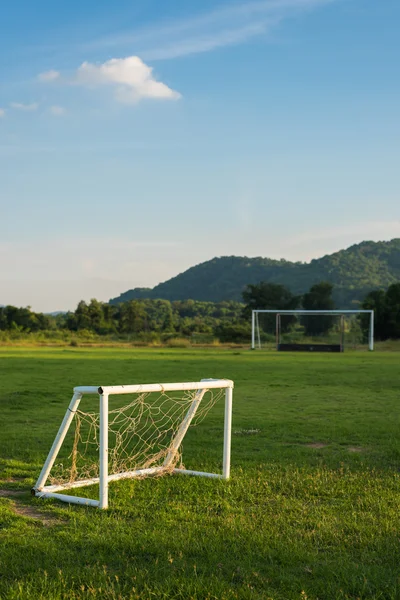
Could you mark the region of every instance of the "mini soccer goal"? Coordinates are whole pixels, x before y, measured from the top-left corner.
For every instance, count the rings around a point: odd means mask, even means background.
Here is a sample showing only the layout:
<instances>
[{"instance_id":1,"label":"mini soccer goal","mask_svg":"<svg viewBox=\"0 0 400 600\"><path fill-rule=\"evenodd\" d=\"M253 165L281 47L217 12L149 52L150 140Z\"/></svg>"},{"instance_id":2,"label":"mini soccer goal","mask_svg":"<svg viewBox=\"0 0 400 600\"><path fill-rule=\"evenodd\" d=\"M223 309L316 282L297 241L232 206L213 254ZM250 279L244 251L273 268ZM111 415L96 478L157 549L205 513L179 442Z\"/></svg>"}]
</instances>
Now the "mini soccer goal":
<instances>
[{"instance_id":1,"label":"mini soccer goal","mask_svg":"<svg viewBox=\"0 0 400 600\"><path fill-rule=\"evenodd\" d=\"M198 382L152 384L100 387L75 387L73 396L47 458L31 494L41 498L55 498L64 502L87 505L104 509L108 508L108 486L110 482L124 479L162 476L174 473L215 478L229 479L230 473L232 403L233 381L221 379L204 379ZM189 428L199 424L224 396L225 401L223 435L222 474L204 472L185 469L182 462L181 446ZM99 484L99 500L65 494L67 490ZM85 396L86 403L85 411L80 408L81 400Z\"/></svg>"},{"instance_id":2,"label":"mini soccer goal","mask_svg":"<svg viewBox=\"0 0 400 600\"><path fill-rule=\"evenodd\" d=\"M342 352L347 348L359 349L365 347L370 350L374 350L374 311L369 310L252 310L252 349L274 348L278 351Z\"/></svg>"}]
</instances>

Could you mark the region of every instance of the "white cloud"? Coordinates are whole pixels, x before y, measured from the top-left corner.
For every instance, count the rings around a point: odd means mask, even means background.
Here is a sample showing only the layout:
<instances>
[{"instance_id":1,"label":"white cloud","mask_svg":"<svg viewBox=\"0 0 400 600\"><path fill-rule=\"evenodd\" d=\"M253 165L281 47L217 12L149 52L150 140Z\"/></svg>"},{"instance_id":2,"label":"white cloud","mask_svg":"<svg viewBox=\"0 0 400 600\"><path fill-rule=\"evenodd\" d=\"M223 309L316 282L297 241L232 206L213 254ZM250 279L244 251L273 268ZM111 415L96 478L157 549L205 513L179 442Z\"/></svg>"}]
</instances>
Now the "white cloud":
<instances>
[{"instance_id":1,"label":"white cloud","mask_svg":"<svg viewBox=\"0 0 400 600\"><path fill-rule=\"evenodd\" d=\"M5 116L5 110L1 108L0 109L0 118L6 117Z\"/></svg>"},{"instance_id":2,"label":"white cloud","mask_svg":"<svg viewBox=\"0 0 400 600\"><path fill-rule=\"evenodd\" d=\"M32 112L37 110L39 106L38 103L25 104L23 103L13 102L11 103L10 104L11 108L18 110L29 112Z\"/></svg>"},{"instance_id":3,"label":"white cloud","mask_svg":"<svg viewBox=\"0 0 400 600\"><path fill-rule=\"evenodd\" d=\"M55 80L59 78L61 74L57 71L53 70L49 70L49 71L39 74L38 77L39 81L44 82L50 82Z\"/></svg>"},{"instance_id":4,"label":"white cloud","mask_svg":"<svg viewBox=\"0 0 400 600\"><path fill-rule=\"evenodd\" d=\"M61 116L65 115L66 111L64 107L55 105L50 107L50 113L55 116Z\"/></svg>"},{"instance_id":5,"label":"white cloud","mask_svg":"<svg viewBox=\"0 0 400 600\"><path fill-rule=\"evenodd\" d=\"M137 56L131 56L124 58L115 58L98 65L85 62L78 68L76 75L76 83L87 86L93 86L110 85L115 86L115 97L120 102L130 104L135 103L144 98L161 99L179 99L181 95L170 88L165 84L156 80L153 75L153 69L147 65Z\"/></svg>"}]
</instances>

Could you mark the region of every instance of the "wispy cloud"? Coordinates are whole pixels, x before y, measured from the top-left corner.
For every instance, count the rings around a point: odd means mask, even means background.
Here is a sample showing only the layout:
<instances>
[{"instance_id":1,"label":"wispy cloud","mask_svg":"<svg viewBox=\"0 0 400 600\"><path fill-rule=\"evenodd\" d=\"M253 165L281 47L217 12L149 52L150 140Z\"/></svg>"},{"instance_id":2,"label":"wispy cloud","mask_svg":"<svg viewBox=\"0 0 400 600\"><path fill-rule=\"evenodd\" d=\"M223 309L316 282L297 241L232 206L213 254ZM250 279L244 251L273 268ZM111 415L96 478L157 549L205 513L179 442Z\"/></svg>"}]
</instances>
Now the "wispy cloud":
<instances>
[{"instance_id":1,"label":"wispy cloud","mask_svg":"<svg viewBox=\"0 0 400 600\"><path fill-rule=\"evenodd\" d=\"M66 114L66 110L64 107L55 105L50 107L50 113L54 116L63 116Z\"/></svg>"},{"instance_id":2,"label":"wispy cloud","mask_svg":"<svg viewBox=\"0 0 400 600\"><path fill-rule=\"evenodd\" d=\"M42 82L49 82L57 80L60 76L60 72L53 70L49 70L51 71L44 72L38 75L38 80Z\"/></svg>"},{"instance_id":3,"label":"wispy cloud","mask_svg":"<svg viewBox=\"0 0 400 600\"><path fill-rule=\"evenodd\" d=\"M1 118L5 117L6 111L4 109L0 108L0 118Z\"/></svg>"},{"instance_id":4,"label":"wispy cloud","mask_svg":"<svg viewBox=\"0 0 400 600\"><path fill-rule=\"evenodd\" d=\"M91 49L108 48L131 48L146 60L162 60L206 52L223 47L242 43L256 36L261 36L266 34L283 20L289 18L294 17L304 12L322 7L338 0L252 0L254 1L231 4L185 19L180 19L168 23L157 24L144 28L125 31L90 42L84 46ZM158 44L153 45L156 39Z\"/></svg>"},{"instance_id":5,"label":"wispy cloud","mask_svg":"<svg viewBox=\"0 0 400 600\"><path fill-rule=\"evenodd\" d=\"M27 112L31 112L36 111L39 107L38 103L24 104L25 103L14 102L10 102L10 107L16 110L18 110Z\"/></svg>"},{"instance_id":6,"label":"wispy cloud","mask_svg":"<svg viewBox=\"0 0 400 600\"><path fill-rule=\"evenodd\" d=\"M266 32L267 26L266 22L258 24L253 24L237 29L221 31L217 35L213 34L207 35L193 39L185 39L163 46L142 52L145 60L163 60L170 59L202 53L211 51L215 49L242 43L255 36L260 35Z\"/></svg>"}]
</instances>

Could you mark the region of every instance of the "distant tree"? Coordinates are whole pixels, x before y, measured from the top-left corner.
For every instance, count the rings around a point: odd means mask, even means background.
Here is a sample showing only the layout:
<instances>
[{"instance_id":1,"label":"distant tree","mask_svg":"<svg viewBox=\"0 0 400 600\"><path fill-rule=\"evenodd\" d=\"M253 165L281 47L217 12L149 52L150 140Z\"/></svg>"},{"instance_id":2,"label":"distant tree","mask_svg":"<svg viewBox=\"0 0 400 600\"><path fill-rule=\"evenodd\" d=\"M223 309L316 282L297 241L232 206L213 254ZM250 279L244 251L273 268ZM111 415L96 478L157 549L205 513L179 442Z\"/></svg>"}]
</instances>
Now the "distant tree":
<instances>
[{"instance_id":1,"label":"distant tree","mask_svg":"<svg viewBox=\"0 0 400 600\"><path fill-rule=\"evenodd\" d=\"M102 323L102 333L107 333L116 332L116 324L115 319L117 311L116 307L110 304L106 303L102 303L103 320Z\"/></svg>"},{"instance_id":2,"label":"distant tree","mask_svg":"<svg viewBox=\"0 0 400 600\"><path fill-rule=\"evenodd\" d=\"M151 302L157 314L157 329L165 333L173 333L175 330L175 321L172 306L170 301L166 300L158 300Z\"/></svg>"},{"instance_id":3,"label":"distant tree","mask_svg":"<svg viewBox=\"0 0 400 600\"><path fill-rule=\"evenodd\" d=\"M91 300L87 308L90 325L90 329L98 333L102 333L105 328L104 325L104 317L102 303L95 299L91 299Z\"/></svg>"},{"instance_id":4,"label":"distant tree","mask_svg":"<svg viewBox=\"0 0 400 600\"><path fill-rule=\"evenodd\" d=\"M89 330L91 327L91 320L89 312L89 308L85 301L81 300L78 304L76 311L75 309L76 329L79 330L85 329Z\"/></svg>"},{"instance_id":5,"label":"distant tree","mask_svg":"<svg viewBox=\"0 0 400 600\"><path fill-rule=\"evenodd\" d=\"M68 311L65 315L64 321L60 323L60 326L70 331L77 331L78 329L78 324L75 312Z\"/></svg>"},{"instance_id":6,"label":"distant tree","mask_svg":"<svg viewBox=\"0 0 400 600\"><path fill-rule=\"evenodd\" d=\"M23 332L35 332L48 329L51 327L50 320L47 316L41 313L32 312L29 307L22 307L20 308L9 305L0 308L0 330L15 330Z\"/></svg>"},{"instance_id":7,"label":"distant tree","mask_svg":"<svg viewBox=\"0 0 400 600\"><path fill-rule=\"evenodd\" d=\"M386 293L386 303L387 317L389 338L394 339L400 339L400 283L396 284L392 284L388 289Z\"/></svg>"},{"instance_id":8,"label":"distant tree","mask_svg":"<svg viewBox=\"0 0 400 600\"><path fill-rule=\"evenodd\" d=\"M375 290L368 293L361 305L361 309L366 310L374 310L374 337L379 340L388 339L387 323L386 294L384 290ZM360 315L361 326L365 339L367 338L367 333L369 326L369 315Z\"/></svg>"},{"instance_id":9,"label":"distant tree","mask_svg":"<svg viewBox=\"0 0 400 600\"><path fill-rule=\"evenodd\" d=\"M362 308L366 310L374 310L374 326L375 338L379 340L396 339L400 339L400 283L390 285L386 292L382 290L375 290L369 293L365 298L362 304ZM360 318L364 329L367 330L368 326L368 317L362 315Z\"/></svg>"},{"instance_id":10,"label":"distant tree","mask_svg":"<svg viewBox=\"0 0 400 600\"><path fill-rule=\"evenodd\" d=\"M146 312L143 305L140 301L132 300L133 301L126 302L120 305L120 310L119 329L121 333L138 333L143 331L144 329L146 318Z\"/></svg>"},{"instance_id":11,"label":"distant tree","mask_svg":"<svg viewBox=\"0 0 400 600\"><path fill-rule=\"evenodd\" d=\"M0 307L0 330L7 330L8 326L7 313L6 315L5 307Z\"/></svg>"},{"instance_id":12,"label":"distant tree","mask_svg":"<svg viewBox=\"0 0 400 600\"><path fill-rule=\"evenodd\" d=\"M261 282L257 284L248 284L242 294L245 305L243 312L243 317L249 321L253 310L269 309L272 310L293 310L297 309L300 303L300 297L294 295L283 285L266 282ZM262 321L264 328L271 332L275 331L276 315L264 315ZM282 320L282 331L287 331L296 320L295 316L289 316Z\"/></svg>"},{"instance_id":13,"label":"distant tree","mask_svg":"<svg viewBox=\"0 0 400 600\"><path fill-rule=\"evenodd\" d=\"M263 309L279 310L281 309L294 310L299 306L300 298L294 295L283 285L266 282L261 282L257 284L248 284L242 294L243 299L246 305L243 310L243 314L248 318L251 314L252 310Z\"/></svg>"},{"instance_id":14,"label":"distant tree","mask_svg":"<svg viewBox=\"0 0 400 600\"><path fill-rule=\"evenodd\" d=\"M332 310L335 308L335 304L332 298L333 286L330 282L321 282L320 283L313 285L308 292L303 295L302 303L304 310ZM302 317L301 321L305 329L305 335L311 336L325 334L333 327L335 321L335 317L329 316L307 316Z\"/></svg>"}]
</instances>

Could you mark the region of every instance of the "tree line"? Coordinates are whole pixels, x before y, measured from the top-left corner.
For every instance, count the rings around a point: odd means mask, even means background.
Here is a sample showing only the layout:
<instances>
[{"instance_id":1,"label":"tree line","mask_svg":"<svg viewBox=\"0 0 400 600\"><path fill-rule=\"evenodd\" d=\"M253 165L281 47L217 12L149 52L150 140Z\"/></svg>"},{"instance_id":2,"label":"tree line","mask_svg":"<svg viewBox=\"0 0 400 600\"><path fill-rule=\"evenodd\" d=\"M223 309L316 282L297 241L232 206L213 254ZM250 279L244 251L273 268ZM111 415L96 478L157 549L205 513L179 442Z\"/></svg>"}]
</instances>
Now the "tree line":
<instances>
[{"instance_id":1,"label":"tree line","mask_svg":"<svg viewBox=\"0 0 400 600\"><path fill-rule=\"evenodd\" d=\"M34 312L28 308L19 308L12 306L0 307L0 331L15 331L25 333L53 330L64 330L72 332L90 332L100 335L129 336L136 339L167 339L174 336L189 337L200 336L218 339L222 342L248 342L251 334L251 313L253 309L310 310L332 310L336 308L332 295L334 287L331 283L321 282L314 285L304 295L294 295L283 285L265 282L247 286L243 292L243 303L228 301L218 303L192 300L176 301L149 299L137 299L114 305L93 299L89 302L80 301L75 311L53 316ZM376 340L400 339L400 282L392 285L385 291L377 290L369 292L358 308L375 311L375 336ZM325 316L318 319L304 317L301 322L306 335L315 335L327 332L333 327L334 317ZM288 331L296 322L296 317L287 317L282 324L283 331ZM275 316L266 317L266 327L274 332ZM360 325L367 328L365 317L360 316Z\"/></svg>"},{"instance_id":2,"label":"tree line","mask_svg":"<svg viewBox=\"0 0 400 600\"><path fill-rule=\"evenodd\" d=\"M156 336L163 338L174 336L190 337L194 335L218 337L218 328L224 324L243 322L243 303L227 301L217 303L188 300L184 301L153 300L149 299L133 300L115 305L93 299L89 302L80 301L75 311L53 316L32 312L30 308L0 307L0 331L34 332L58 329L74 332L92 332L98 335L124 335L145 339Z\"/></svg>"}]
</instances>

